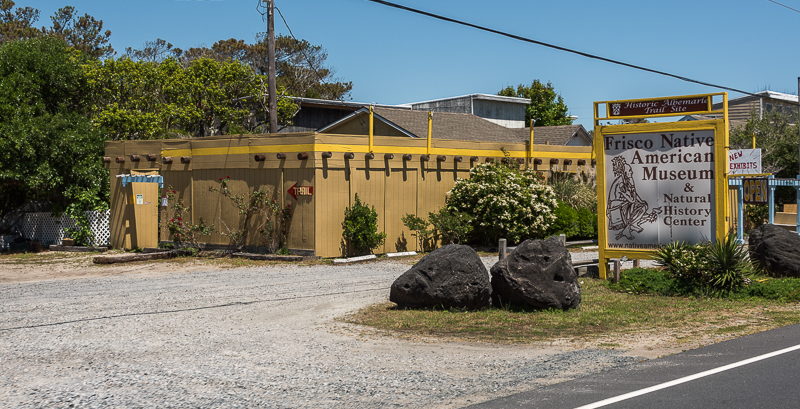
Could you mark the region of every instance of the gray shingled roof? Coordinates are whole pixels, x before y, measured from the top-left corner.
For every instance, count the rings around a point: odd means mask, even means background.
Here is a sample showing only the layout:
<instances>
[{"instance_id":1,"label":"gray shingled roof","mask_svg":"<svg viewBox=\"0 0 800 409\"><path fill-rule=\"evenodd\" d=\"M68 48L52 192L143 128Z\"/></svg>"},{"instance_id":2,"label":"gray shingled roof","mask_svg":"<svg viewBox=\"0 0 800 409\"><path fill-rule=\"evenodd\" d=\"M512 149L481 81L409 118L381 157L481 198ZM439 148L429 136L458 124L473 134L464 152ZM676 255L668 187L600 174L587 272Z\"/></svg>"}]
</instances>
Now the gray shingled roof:
<instances>
[{"instance_id":1,"label":"gray shingled roof","mask_svg":"<svg viewBox=\"0 0 800 409\"><path fill-rule=\"evenodd\" d=\"M589 143L591 142L586 131L582 125L563 125L559 126L552 126L534 127L534 140L535 144L566 145L569 140L579 133L586 136ZM530 128L520 128L515 130L521 138L528 139L530 131Z\"/></svg>"},{"instance_id":2,"label":"gray shingled roof","mask_svg":"<svg viewBox=\"0 0 800 409\"><path fill-rule=\"evenodd\" d=\"M433 112L433 137L439 139L459 140L481 142L510 142L514 143L525 142L529 139L529 128L508 128L471 114L461 113ZM427 137L427 125L428 111L416 110L395 109L382 107L374 107L374 113L378 117L416 137L423 138ZM582 125L566 125L562 126L535 127L535 144L565 145L577 132L586 135L588 140L588 134ZM367 109L363 109L327 127L335 127L337 123L348 121L356 115L366 115ZM324 132L326 128L319 130Z\"/></svg>"},{"instance_id":3,"label":"gray shingled roof","mask_svg":"<svg viewBox=\"0 0 800 409\"><path fill-rule=\"evenodd\" d=\"M439 139L497 142L520 142L519 136L507 128L471 114L459 113L433 112L433 137ZM376 114L416 136L424 139L427 135L427 125L428 111L421 111L381 108L373 108Z\"/></svg>"}]
</instances>

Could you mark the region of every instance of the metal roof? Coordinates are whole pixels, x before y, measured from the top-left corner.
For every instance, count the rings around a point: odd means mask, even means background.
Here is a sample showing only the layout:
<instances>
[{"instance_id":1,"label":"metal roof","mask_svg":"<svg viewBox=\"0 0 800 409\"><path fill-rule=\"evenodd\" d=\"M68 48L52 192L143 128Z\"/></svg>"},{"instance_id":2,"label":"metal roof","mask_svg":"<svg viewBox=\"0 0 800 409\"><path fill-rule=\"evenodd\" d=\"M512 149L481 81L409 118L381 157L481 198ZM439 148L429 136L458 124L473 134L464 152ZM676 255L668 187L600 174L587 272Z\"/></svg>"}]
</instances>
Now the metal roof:
<instances>
[{"instance_id":1,"label":"metal roof","mask_svg":"<svg viewBox=\"0 0 800 409\"><path fill-rule=\"evenodd\" d=\"M470 94L459 96L449 97L403 104L402 106L411 106L421 104L467 98L474 99L487 100L520 104L529 104L530 100L526 98L504 96L488 94L476 93L474 94Z\"/></svg>"}]
</instances>

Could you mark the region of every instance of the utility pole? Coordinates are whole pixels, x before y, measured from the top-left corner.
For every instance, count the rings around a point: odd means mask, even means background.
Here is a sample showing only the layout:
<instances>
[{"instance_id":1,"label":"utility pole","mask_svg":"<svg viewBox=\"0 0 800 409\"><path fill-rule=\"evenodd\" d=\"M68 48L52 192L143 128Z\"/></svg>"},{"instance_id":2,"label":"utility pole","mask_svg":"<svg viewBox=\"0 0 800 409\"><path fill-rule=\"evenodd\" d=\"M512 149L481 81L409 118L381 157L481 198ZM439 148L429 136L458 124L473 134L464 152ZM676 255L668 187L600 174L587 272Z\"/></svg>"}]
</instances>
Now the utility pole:
<instances>
[{"instance_id":1,"label":"utility pole","mask_svg":"<svg viewBox=\"0 0 800 409\"><path fill-rule=\"evenodd\" d=\"M264 0L267 8L267 40L268 44L267 48L268 68L268 87L269 99L268 103L269 121L269 127L270 133L277 133L278 127L276 73L275 50L274 17L274 0Z\"/></svg>"}]
</instances>

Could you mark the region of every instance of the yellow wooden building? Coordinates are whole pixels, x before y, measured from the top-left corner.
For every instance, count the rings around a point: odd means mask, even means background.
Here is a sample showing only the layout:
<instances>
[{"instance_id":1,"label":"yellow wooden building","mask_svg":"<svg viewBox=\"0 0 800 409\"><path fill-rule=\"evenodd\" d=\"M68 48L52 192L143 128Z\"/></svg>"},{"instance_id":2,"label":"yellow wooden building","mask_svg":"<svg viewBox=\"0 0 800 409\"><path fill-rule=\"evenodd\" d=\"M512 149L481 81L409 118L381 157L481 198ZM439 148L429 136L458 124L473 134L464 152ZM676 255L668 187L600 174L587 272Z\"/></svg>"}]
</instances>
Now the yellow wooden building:
<instances>
[{"instance_id":1,"label":"yellow wooden building","mask_svg":"<svg viewBox=\"0 0 800 409\"><path fill-rule=\"evenodd\" d=\"M400 220L407 213L425 216L443 205L447 193L459 178L466 178L471 167L491 160L501 160L542 171L595 172L589 137L581 126L535 128L535 136L526 128L507 128L469 114L442 113L384 108L363 108L315 132L217 136L213 137L148 141L112 141L106 143L106 163L110 170L113 248L129 247L136 223L127 209L132 199L125 193L117 174L147 173L163 175L164 187L176 190L178 198L191 207L191 217L194 222L201 220L216 226L216 232L204 239L209 244L227 244L227 238L220 234L224 227L238 224L238 214L229 200L208 189L218 186L220 178L230 177L228 184L234 192L249 192L265 186L283 206L292 209L286 246L293 252L328 257L342 256L342 224L344 212L356 195L375 208L379 216L379 229L387 234L386 242L375 253L416 250L416 242ZM161 240L170 240L164 228L159 233ZM260 245L253 233L247 244Z\"/></svg>"}]
</instances>

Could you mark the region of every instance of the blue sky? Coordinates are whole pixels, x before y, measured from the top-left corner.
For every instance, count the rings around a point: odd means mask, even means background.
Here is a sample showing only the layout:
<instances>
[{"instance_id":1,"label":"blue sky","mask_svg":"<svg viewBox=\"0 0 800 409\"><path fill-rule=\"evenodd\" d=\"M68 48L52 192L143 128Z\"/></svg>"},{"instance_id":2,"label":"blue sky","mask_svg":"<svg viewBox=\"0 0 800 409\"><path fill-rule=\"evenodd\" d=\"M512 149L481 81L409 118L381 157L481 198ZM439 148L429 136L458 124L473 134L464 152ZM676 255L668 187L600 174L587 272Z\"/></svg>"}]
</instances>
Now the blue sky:
<instances>
[{"instance_id":1,"label":"blue sky","mask_svg":"<svg viewBox=\"0 0 800 409\"><path fill-rule=\"evenodd\" d=\"M717 90L612 65L408 13L361 0L275 0L295 35L326 48L330 65L339 79L353 82L352 101L397 104L472 93L495 93L508 84L530 83L534 79L551 81L583 126L591 127L592 101L713 92ZM748 91L771 90L796 93L800 65L797 49L800 14L765 0L724 1L720 0L655 2L638 0L598 1L556 1L396 0L396 2L531 38ZM131 1L85 0L17 0L17 5L37 7L42 11L41 24L50 23L48 18L56 8L69 4L104 21L112 33L112 45L120 52L129 46L139 47L146 41L161 37L179 47L208 46L217 40L234 37L252 41L265 25L256 10L257 0L145 0ZM280 18L275 25L278 33L288 33ZM782 0L785 4L800 9L800 0Z\"/></svg>"}]
</instances>

